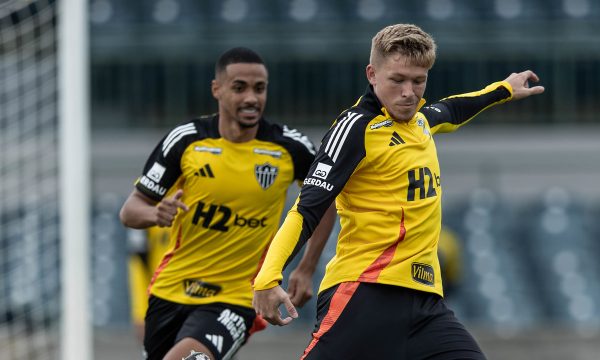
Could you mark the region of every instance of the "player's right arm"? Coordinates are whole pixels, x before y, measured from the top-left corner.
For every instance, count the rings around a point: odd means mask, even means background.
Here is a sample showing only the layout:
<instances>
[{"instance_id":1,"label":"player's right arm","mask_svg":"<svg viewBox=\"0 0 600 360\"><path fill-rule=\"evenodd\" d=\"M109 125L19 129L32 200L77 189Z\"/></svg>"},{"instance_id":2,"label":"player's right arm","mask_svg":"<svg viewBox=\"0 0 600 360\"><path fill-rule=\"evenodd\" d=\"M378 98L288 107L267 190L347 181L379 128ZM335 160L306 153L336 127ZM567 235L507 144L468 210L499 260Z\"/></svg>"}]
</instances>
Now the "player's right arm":
<instances>
[{"instance_id":1,"label":"player's right arm","mask_svg":"<svg viewBox=\"0 0 600 360\"><path fill-rule=\"evenodd\" d=\"M153 226L170 227L179 210L187 211L188 207L181 199L184 194L182 190L175 191L174 186L181 175L180 161L183 153L188 144L198 137L198 131L197 124L193 121L178 126L169 132L157 145L147 160L142 174L135 183L135 188L126 200L120 211L120 220L125 226L138 229L147 228Z\"/></svg>"},{"instance_id":2,"label":"player's right arm","mask_svg":"<svg viewBox=\"0 0 600 360\"><path fill-rule=\"evenodd\" d=\"M123 224L128 227L138 229L147 228L153 226L170 227L179 209L186 211L190 209L180 199L183 195L183 191L180 189L172 196L163 199L158 203L137 189L134 189L125 202L120 211L120 219Z\"/></svg>"},{"instance_id":3,"label":"player's right arm","mask_svg":"<svg viewBox=\"0 0 600 360\"><path fill-rule=\"evenodd\" d=\"M343 114L326 135L305 180L296 203L289 212L272 242L259 272L254 281L254 295L253 304L257 313L270 323L276 325L286 325L298 316L288 294L279 285L283 277L282 272L285 267L293 258L311 236L336 197L342 191L351 175L360 165L367 154L364 145L365 127L369 119L355 109L351 109ZM290 316L284 318L278 309L280 304L284 304Z\"/></svg>"}]
</instances>

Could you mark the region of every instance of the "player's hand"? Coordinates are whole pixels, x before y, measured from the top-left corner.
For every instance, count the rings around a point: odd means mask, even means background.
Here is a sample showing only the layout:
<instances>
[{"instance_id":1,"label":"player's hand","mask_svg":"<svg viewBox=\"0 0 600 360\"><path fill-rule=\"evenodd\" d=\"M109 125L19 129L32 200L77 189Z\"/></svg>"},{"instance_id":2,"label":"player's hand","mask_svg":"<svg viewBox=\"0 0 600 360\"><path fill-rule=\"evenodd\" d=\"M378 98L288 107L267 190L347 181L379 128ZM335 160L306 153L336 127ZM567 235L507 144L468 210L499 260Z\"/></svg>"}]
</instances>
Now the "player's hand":
<instances>
[{"instance_id":1,"label":"player's hand","mask_svg":"<svg viewBox=\"0 0 600 360\"><path fill-rule=\"evenodd\" d=\"M310 273L299 268L295 268L291 273L289 277L288 283L288 287L287 291L290 297L292 303L297 307L301 307L309 300L313 297L313 291L312 272Z\"/></svg>"},{"instance_id":2,"label":"player's hand","mask_svg":"<svg viewBox=\"0 0 600 360\"><path fill-rule=\"evenodd\" d=\"M298 314L288 295L279 285L270 289L254 291L253 306L257 314L261 316L271 324L282 326L289 324L292 320L298 317ZM278 307L283 303L289 316L285 318L282 318L282 314Z\"/></svg>"},{"instance_id":3,"label":"player's hand","mask_svg":"<svg viewBox=\"0 0 600 360\"><path fill-rule=\"evenodd\" d=\"M543 93L546 89L542 86L536 86L530 87L530 82L539 82L539 77L535 73L530 70L528 70L518 73L513 73L505 79L511 86L513 91L513 95L512 100L518 100L529 96Z\"/></svg>"},{"instance_id":4,"label":"player's hand","mask_svg":"<svg viewBox=\"0 0 600 360\"><path fill-rule=\"evenodd\" d=\"M181 209L185 211L189 211L188 206L180 200L183 195L183 190L179 189L172 197L166 198L157 204L156 208L157 214L156 213L157 219L156 224L160 227L169 227L171 226L176 215L177 215L178 209Z\"/></svg>"}]
</instances>

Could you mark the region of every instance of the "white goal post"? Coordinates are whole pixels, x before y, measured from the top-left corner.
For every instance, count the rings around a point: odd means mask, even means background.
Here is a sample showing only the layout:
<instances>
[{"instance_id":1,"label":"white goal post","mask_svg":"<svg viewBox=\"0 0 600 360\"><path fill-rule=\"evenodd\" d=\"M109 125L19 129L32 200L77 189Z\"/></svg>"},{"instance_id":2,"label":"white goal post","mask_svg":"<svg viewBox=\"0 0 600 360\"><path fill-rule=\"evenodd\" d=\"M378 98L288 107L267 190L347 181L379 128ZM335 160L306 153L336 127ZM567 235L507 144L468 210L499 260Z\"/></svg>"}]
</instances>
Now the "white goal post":
<instances>
[{"instance_id":1,"label":"white goal post","mask_svg":"<svg viewBox=\"0 0 600 360\"><path fill-rule=\"evenodd\" d=\"M64 360L93 360L92 323L90 287L90 261L89 245L91 241L90 220L91 215L90 184L90 161L89 66L89 43L88 2L80 0L58 0L58 16L59 140L61 236L61 282L62 286L61 351L60 358Z\"/></svg>"}]
</instances>

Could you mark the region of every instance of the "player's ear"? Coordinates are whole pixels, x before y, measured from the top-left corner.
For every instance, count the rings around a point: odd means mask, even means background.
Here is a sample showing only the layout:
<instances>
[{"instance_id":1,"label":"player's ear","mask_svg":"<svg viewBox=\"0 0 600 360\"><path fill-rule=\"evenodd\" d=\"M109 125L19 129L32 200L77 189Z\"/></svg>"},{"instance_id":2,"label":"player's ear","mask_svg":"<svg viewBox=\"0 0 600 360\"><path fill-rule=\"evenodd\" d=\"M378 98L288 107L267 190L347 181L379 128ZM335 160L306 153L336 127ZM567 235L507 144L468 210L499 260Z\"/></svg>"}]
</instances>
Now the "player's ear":
<instances>
[{"instance_id":1,"label":"player's ear","mask_svg":"<svg viewBox=\"0 0 600 360\"><path fill-rule=\"evenodd\" d=\"M220 84L216 79L213 79L211 83L211 90L212 94L215 99L218 99Z\"/></svg>"},{"instance_id":2,"label":"player's ear","mask_svg":"<svg viewBox=\"0 0 600 360\"><path fill-rule=\"evenodd\" d=\"M366 76L368 80L371 85L375 85L376 84L375 75L375 69L372 64L368 64L366 67Z\"/></svg>"}]
</instances>

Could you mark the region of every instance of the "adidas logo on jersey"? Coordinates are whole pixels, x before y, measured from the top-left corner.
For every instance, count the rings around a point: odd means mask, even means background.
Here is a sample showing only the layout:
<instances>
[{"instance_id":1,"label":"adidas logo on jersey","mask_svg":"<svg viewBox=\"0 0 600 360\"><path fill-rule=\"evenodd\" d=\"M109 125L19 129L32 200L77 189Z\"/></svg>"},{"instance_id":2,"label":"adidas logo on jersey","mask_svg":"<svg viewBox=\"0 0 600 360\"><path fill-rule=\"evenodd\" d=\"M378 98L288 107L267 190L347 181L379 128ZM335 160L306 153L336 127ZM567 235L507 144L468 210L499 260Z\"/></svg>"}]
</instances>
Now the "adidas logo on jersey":
<instances>
[{"instance_id":1,"label":"adidas logo on jersey","mask_svg":"<svg viewBox=\"0 0 600 360\"><path fill-rule=\"evenodd\" d=\"M389 146L393 146L401 144L404 144L405 142L398 133L394 131L390 140Z\"/></svg>"},{"instance_id":2,"label":"adidas logo on jersey","mask_svg":"<svg viewBox=\"0 0 600 360\"><path fill-rule=\"evenodd\" d=\"M212 335L206 334L206 338L216 347L220 354L221 351L222 353L223 340L223 336L219 335Z\"/></svg>"},{"instance_id":3,"label":"adidas logo on jersey","mask_svg":"<svg viewBox=\"0 0 600 360\"><path fill-rule=\"evenodd\" d=\"M193 174L196 176L206 177L211 178L215 178L215 177L209 164L206 164L202 167L196 172Z\"/></svg>"}]
</instances>

